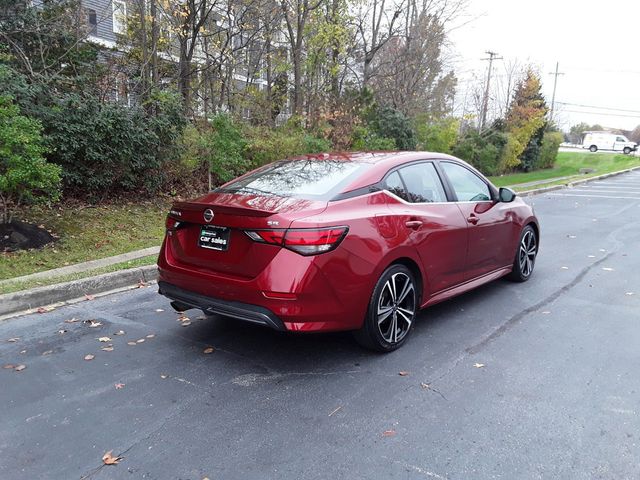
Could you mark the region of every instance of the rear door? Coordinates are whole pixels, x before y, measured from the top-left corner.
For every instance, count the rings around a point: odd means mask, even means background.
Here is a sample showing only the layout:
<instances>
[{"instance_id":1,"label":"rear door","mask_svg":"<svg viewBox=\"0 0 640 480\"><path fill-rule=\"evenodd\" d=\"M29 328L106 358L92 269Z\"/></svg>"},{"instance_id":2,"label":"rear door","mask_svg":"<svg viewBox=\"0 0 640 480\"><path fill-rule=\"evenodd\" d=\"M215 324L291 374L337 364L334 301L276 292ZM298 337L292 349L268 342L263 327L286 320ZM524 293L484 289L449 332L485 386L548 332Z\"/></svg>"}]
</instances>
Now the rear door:
<instances>
[{"instance_id":1,"label":"rear door","mask_svg":"<svg viewBox=\"0 0 640 480\"><path fill-rule=\"evenodd\" d=\"M515 226L512 213L509 204L495 201L488 183L474 172L461 164L447 161L440 161L439 165L452 192L455 196L455 204L463 216L469 228L469 242L466 265L466 281L511 264L514 254L511 243Z\"/></svg>"},{"instance_id":2,"label":"rear door","mask_svg":"<svg viewBox=\"0 0 640 480\"><path fill-rule=\"evenodd\" d=\"M400 228L406 228L410 233L410 238L417 250L427 277L431 295L463 282L467 245L467 224L455 203L448 203L442 182L432 162L424 161L401 167L389 173L385 180L385 189L399 200L389 206L400 219Z\"/></svg>"}]
</instances>

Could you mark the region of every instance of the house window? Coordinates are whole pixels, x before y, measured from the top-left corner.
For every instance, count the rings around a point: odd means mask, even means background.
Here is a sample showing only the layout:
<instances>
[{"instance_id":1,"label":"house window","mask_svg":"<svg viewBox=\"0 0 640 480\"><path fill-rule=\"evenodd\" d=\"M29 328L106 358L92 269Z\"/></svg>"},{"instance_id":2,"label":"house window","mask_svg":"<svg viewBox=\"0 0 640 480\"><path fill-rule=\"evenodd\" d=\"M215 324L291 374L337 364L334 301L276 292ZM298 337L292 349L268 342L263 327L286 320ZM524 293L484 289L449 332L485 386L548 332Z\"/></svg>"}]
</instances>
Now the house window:
<instances>
[{"instance_id":1,"label":"house window","mask_svg":"<svg viewBox=\"0 0 640 480\"><path fill-rule=\"evenodd\" d=\"M119 34L126 34L126 5L125 1L121 0L112 0L113 16L112 14L113 28L113 32Z\"/></svg>"},{"instance_id":2,"label":"house window","mask_svg":"<svg viewBox=\"0 0 640 480\"><path fill-rule=\"evenodd\" d=\"M88 34L93 36L97 35L97 16L96 11L92 9L88 9L87 12L88 30Z\"/></svg>"}]
</instances>

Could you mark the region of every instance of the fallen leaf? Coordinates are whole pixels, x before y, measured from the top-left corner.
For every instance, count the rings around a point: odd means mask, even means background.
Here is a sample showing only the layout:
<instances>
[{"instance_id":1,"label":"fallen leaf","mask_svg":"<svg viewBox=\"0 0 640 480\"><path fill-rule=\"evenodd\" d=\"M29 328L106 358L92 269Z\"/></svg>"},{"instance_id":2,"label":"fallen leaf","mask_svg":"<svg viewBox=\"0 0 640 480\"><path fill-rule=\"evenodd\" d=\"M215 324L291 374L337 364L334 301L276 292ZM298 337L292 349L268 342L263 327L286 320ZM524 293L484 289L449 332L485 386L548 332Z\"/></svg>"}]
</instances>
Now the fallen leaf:
<instances>
[{"instance_id":1,"label":"fallen leaf","mask_svg":"<svg viewBox=\"0 0 640 480\"><path fill-rule=\"evenodd\" d=\"M125 333L125 331L121 330L120 330L116 332L115 331L113 335L124 335Z\"/></svg>"},{"instance_id":2,"label":"fallen leaf","mask_svg":"<svg viewBox=\"0 0 640 480\"><path fill-rule=\"evenodd\" d=\"M94 300L95 297L93 295L89 294L85 294L85 296L86 300L90 300L88 301Z\"/></svg>"},{"instance_id":3,"label":"fallen leaf","mask_svg":"<svg viewBox=\"0 0 640 480\"><path fill-rule=\"evenodd\" d=\"M630 296L634 295L634 292L626 292L625 295Z\"/></svg>"},{"instance_id":4,"label":"fallen leaf","mask_svg":"<svg viewBox=\"0 0 640 480\"><path fill-rule=\"evenodd\" d=\"M69 331L65 329L61 329L56 333L61 334L63 334L68 332Z\"/></svg>"},{"instance_id":5,"label":"fallen leaf","mask_svg":"<svg viewBox=\"0 0 640 480\"><path fill-rule=\"evenodd\" d=\"M43 314L41 313L46 313L51 311L54 310L54 307L38 307L37 312Z\"/></svg>"},{"instance_id":6,"label":"fallen leaf","mask_svg":"<svg viewBox=\"0 0 640 480\"><path fill-rule=\"evenodd\" d=\"M95 356L91 354L87 354L86 356L85 354L84 360L89 361L94 359L95 357Z\"/></svg>"},{"instance_id":7,"label":"fallen leaf","mask_svg":"<svg viewBox=\"0 0 640 480\"><path fill-rule=\"evenodd\" d=\"M14 368L14 372L15 371L19 372L25 369L26 367L26 365L22 364L17 366Z\"/></svg>"},{"instance_id":8,"label":"fallen leaf","mask_svg":"<svg viewBox=\"0 0 640 480\"><path fill-rule=\"evenodd\" d=\"M154 312L161 313L159 312L164 312L164 309L159 308L154 310L156 311Z\"/></svg>"},{"instance_id":9,"label":"fallen leaf","mask_svg":"<svg viewBox=\"0 0 640 480\"><path fill-rule=\"evenodd\" d=\"M107 465L117 465L120 460L122 460L122 457L118 456L113 457L115 456L112 455L112 451L108 451L103 455L102 459L104 464Z\"/></svg>"},{"instance_id":10,"label":"fallen leaf","mask_svg":"<svg viewBox=\"0 0 640 480\"><path fill-rule=\"evenodd\" d=\"M15 338L11 338L6 341L12 343L13 343L17 342L20 338L21 337L13 337Z\"/></svg>"},{"instance_id":11,"label":"fallen leaf","mask_svg":"<svg viewBox=\"0 0 640 480\"><path fill-rule=\"evenodd\" d=\"M190 319L190 318L181 314L177 319L177 320L182 322L191 320Z\"/></svg>"},{"instance_id":12,"label":"fallen leaf","mask_svg":"<svg viewBox=\"0 0 640 480\"><path fill-rule=\"evenodd\" d=\"M165 374L161 374L160 377L163 379L165 379L169 376Z\"/></svg>"},{"instance_id":13,"label":"fallen leaf","mask_svg":"<svg viewBox=\"0 0 640 480\"><path fill-rule=\"evenodd\" d=\"M78 319L74 317L75 318L68 319L63 321L66 323L75 323L79 321L79 319Z\"/></svg>"},{"instance_id":14,"label":"fallen leaf","mask_svg":"<svg viewBox=\"0 0 640 480\"><path fill-rule=\"evenodd\" d=\"M116 383L115 386L116 389L120 389L124 388L125 384L123 383Z\"/></svg>"},{"instance_id":15,"label":"fallen leaf","mask_svg":"<svg viewBox=\"0 0 640 480\"><path fill-rule=\"evenodd\" d=\"M421 388L425 389L429 389L430 388L430 384L428 384L423 382L420 384Z\"/></svg>"},{"instance_id":16,"label":"fallen leaf","mask_svg":"<svg viewBox=\"0 0 640 480\"><path fill-rule=\"evenodd\" d=\"M42 356L44 356L49 355L53 353L53 350L46 350L48 351L44 351L42 354Z\"/></svg>"},{"instance_id":17,"label":"fallen leaf","mask_svg":"<svg viewBox=\"0 0 640 480\"><path fill-rule=\"evenodd\" d=\"M479 363L475 363L473 366L477 368L481 368L485 367L485 364Z\"/></svg>"},{"instance_id":18,"label":"fallen leaf","mask_svg":"<svg viewBox=\"0 0 640 480\"><path fill-rule=\"evenodd\" d=\"M407 371L400 371L399 374L401 376L408 376L409 374L409 372Z\"/></svg>"},{"instance_id":19,"label":"fallen leaf","mask_svg":"<svg viewBox=\"0 0 640 480\"><path fill-rule=\"evenodd\" d=\"M155 337L155 334L150 334L146 335L146 338L151 339Z\"/></svg>"},{"instance_id":20,"label":"fallen leaf","mask_svg":"<svg viewBox=\"0 0 640 480\"><path fill-rule=\"evenodd\" d=\"M614 271L614 269L609 267L603 267L602 270L605 271Z\"/></svg>"},{"instance_id":21,"label":"fallen leaf","mask_svg":"<svg viewBox=\"0 0 640 480\"><path fill-rule=\"evenodd\" d=\"M562 266L561 269L566 270L567 270L570 268L566 266Z\"/></svg>"},{"instance_id":22,"label":"fallen leaf","mask_svg":"<svg viewBox=\"0 0 640 480\"><path fill-rule=\"evenodd\" d=\"M95 328L103 325L101 322L93 320L88 320L83 323L87 323L90 328Z\"/></svg>"},{"instance_id":23,"label":"fallen leaf","mask_svg":"<svg viewBox=\"0 0 640 480\"><path fill-rule=\"evenodd\" d=\"M111 352L115 349L114 348L113 345L111 345L101 348L102 351Z\"/></svg>"},{"instance_id":24,"label":"fallen leaf","mask_svg":"<svg viewBox=\"0 0 640 480\"><path fill-rule=\"evenodd\" d=\"M111 338L107 336L103 336L96 339L100 342L104 342L104 343L112 341L111 340Z\"/></svg>"},{"instance_id":25,"label":"fallen leaf","mask_svg":"<svg viewBox=\"0 0 640 480\"><path fill-rule=\"evenodd\" d=\"M130 341L126 343L128 344L126 345L134 346L138 344L134 341Z\"/></svg>"},{"instance_id":26,"label":"fallen leaf","mask_svg":"<svg viewBox=\"0 0 640 480\"><path fill-rule=\"evenodd\" d=\"M212 347L208 347L204 349L203 353L208 354L210 354L214 352L214 348Z\"/></svg>"},{"instance_id":27,"label":"fallen leaf","mask_svg":"<svg viewBox=\"0 0 640 480\"><path fill-rule=\"evenodd\" d=\"M607 250L603 249L599 249L600 252L604 252Z\"/></svg>"},{"instance_id":28,"label":"fallen leaf","mask_svg":"<svg viewBox=\"0 0 640 480\"><path fill-rule=\"evenodd\" d=\"M596 258L596 256L594 255L588 255L588 258Z\"/></svg>"},{"instance_id":29,"label":"fallen leaf","mask_svg":"<svg viewBox=\"0 0 640 480\"><path fill-rule=\"evenodd\" d=\"M394 430L387 430L382 433L383 438L384 437L391 437L396 435L396 431Z\"/></svg>"},{"instance_id":30,"label":"fallen leaf","mask_svg":"<svg viewBox=\"0 0 640 480\"><path fill-rule=\"evenodd\" d=\"M14 369L16 366L12 364L6 364L1 368L6 369Z\"/></svg>"},{"instance_id":31,"label":"fallen leaf","mask_svg":"<svg viewBox=\"0 0 640 480\"><path fill-rule=\"evenodd\" d=\"M183 327L185 327L191 325L191 322L188 320L181 323L182 328Z\"/></svg>"},{"instance_id":32,"label":"fallen leaf","mask_svg":"<svg viewBox=\"0 0 640 480\"><path fill-rule=\"evenodd\" d=\"M137 288L143 288L147 287L147 284L143 281L142 280L138 282Z\"/></svg>"},{"instance_id":33,"label":"fallen leaf","mask_svg":"<svg viewBox=\"0 0 640 480\"><path fill-rule=\"evenodd\" d=\"M571 239L575 239L577 237L574 235L567 235L567 237Z\"/></svg>"},{"instance_id":34,"label":"fallen leaf","mask_svg":"<svg viewBox=\"0 0 640 480\"><path fill-rule=\"evenodd\" d=\"M25 348L24 350L22 350L18 353L23 354L27 353L27 351Z\"/></svg>"},{"instance_id":35,"label":"fallen leaf","mask_svg":"<svg viewBox=\"0 0 640 480\"><path fill-rule=\"evenodd\" d=\"M135 342L139 344L140 343L146 342L145 341L145 339L143 338L139 339Z\"/></svg>"}]
</instances>

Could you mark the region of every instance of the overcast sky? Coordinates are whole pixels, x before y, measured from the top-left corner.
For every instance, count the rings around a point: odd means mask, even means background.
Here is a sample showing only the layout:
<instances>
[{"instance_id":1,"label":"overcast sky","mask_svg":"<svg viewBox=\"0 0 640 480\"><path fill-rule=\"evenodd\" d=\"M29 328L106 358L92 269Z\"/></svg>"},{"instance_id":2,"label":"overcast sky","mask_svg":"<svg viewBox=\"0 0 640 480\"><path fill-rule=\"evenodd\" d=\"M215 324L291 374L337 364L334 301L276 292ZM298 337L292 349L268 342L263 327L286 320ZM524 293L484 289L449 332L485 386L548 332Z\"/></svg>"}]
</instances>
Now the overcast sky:
<instances>
[{"instance_id":1,"label":"overcast sky","mask_svg":"<svg viewBox=\"0 0 640 480\"><path fill-rule=\"evenodd\" d=\"M516 59L523 63L529 63L539 68L543 84L543 90L550 105L554 78L550 73L558 61L563 75L558 78L556 97L556 119L563 129L580 122L598 123L606 127L631 129L640 124L640 59L636 54L640 40L640 2L614 0L609 2L552 0L523 1L511 0L470 0L468 12L470 22L452 31L450 35L456 72L460 80L456 101L460 102L473 74L485 78L488 62L479 60L486 57L485 50L493 50L505 59L494 63L494 75L505 75L504 62Z\"/></svg>"}]
</instances>

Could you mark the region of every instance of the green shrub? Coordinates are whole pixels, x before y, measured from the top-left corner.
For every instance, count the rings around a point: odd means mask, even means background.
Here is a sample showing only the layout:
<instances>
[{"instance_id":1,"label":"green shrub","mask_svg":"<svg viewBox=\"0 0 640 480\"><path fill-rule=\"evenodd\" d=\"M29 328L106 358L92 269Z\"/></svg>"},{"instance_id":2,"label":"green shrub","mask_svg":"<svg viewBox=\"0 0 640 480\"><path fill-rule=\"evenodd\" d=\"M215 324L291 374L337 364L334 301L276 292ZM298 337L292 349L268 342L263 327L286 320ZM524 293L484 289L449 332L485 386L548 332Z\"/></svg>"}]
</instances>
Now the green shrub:
<instances>
[{"instance_id":1,"label":"green shrub","mask_svg":"<svg viewBox=\"0 0 640 480\"><path fill-rule=\"evenodd\" d=\"M96 97L88 96L70 95L58 101L45 116L43 122L50 147L49 159L62 166L64 189L74 195L84 195L96 199L133 191L155 193L169 180L165 165L179 160L179 142L185 122L173 95L161 94L152 98L150 105L144 105L155 115L148 115L143 107L127 107L113 103L101 103Z\"/></svg>"},{"instance_id":2,"label":"green shrub","mask_svg":"<svg viewBox=\"0 0 640 480\"><path fill-rule=\"evenodd\" d=\"M43 156L45 150L41 134L41 125L36 121L20 114L18 106L14 104L11 98L6 96L0 96L0 203L1 211L0 223L10 222L12 218L12 211L23 202L56 201L60 195L60 167L46 162Z\"/></svg>"},{"instance_id":3,"label":"green shrub","mask_svg":"<svg viewBox=\"0 0 640 480\"><path fill-rule=\"evenodd\" d=\"M290 123L275 129L264 127L256 127L246 126L244 130L247 141L247 146L245 150L245 157L253 167L261 166L272 162L305 154L317 153L330 151L333 147L328 140L310 135L297 125Z\"/></svg>"},{"instance_id":4,"label":"green shrub","mask_svg":"<svg viewBox=\"0 0 640 480\"><path fill-rule=\"evenodd\" d=\"M421 115L414 119L418 149L423 150L450 154L458 139L458 132L460 124L458 119L451 117L430 121L425 115Z\"/></svg>"},{"instance_id":5,"label":"green shrub","mask_svg":"<svg viewBox=\"0 0 640 480\"><path fill-rule=\"evenodd\" d=\"M245 158L244 153L247 143L239 126L235 124L231 117L225 114L218 114L209 122L213 131L205 137L203 146L206 153L210 171L214 178L214 183L224 183L246 172L250 166L250 162Z\"/></svg>"},{"instance_id":6,"label":"green shrub","mask_svg":"<svg viewBox=\"0 0 640 480\"><path fill-rule=\"evenodd\" d=\"M494 175L502 173L500 166L500 161L503 150L507 144L508 140L508 135L496 130L487 130L481 135L475 130L470 130L463 136L453 148L452 154L468 162L486 175Z\"/></svg>"},{"instance_id":7,"label":"green shrub","mask_svg":"<svg viewBox=\"0 0 640 480\"><path fill-rule=\"evenodd\" d=\"M410 119L401 112L390 107L379 107L371 110L367 117L368 126L377 136L385 138L391 138L395 140L396 148L400 150L414 150L416 147L416 140Z\"/></svg>"},{"instance_id":8,"label":"green shrub","mask_svg":"<svg viewBox=\"0 0 640 480\"><path fill-rule=\"evenodd\" d=\"M537 168L552 168L555 164L560 144L563 140L563 133L556 131L548 131L544 133L536 167Z\"/></svg>"},{"instance_id":9,"label":"green shrub","mask_svg":"<svg viewBox=\"0 0 640 480\"><path fill-rule=\"evenodd\" d=\"M351 149L357 151L384 151L397 150L396 141L392 138L381 137L364 126L358 126L353 129L351 144Z\"/></svg>"}]
</instances>

